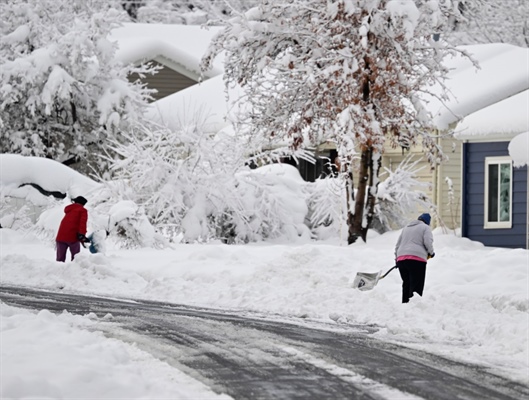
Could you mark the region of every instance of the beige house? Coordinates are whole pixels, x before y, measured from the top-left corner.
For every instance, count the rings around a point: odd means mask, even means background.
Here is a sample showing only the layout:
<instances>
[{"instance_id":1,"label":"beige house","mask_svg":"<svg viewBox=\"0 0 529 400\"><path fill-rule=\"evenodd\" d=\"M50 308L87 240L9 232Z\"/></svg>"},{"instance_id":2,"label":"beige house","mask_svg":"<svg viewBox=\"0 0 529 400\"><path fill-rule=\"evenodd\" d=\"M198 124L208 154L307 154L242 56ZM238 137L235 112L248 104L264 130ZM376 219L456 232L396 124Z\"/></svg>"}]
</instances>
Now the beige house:
<instances>
[{"instance_id":1,"label":"beige house","mask_svg":"<svg viewBox=\"0 0 529 400\"><path fill-rule=\"evenodd\" d=\"M139 79L147 84L148 88L158 91L153 95L154 101L161 99L197 84L200 80L200 61L206 50L213 36L218 32L219 28L212 27L208 29L193 25L155 24L128 23L112 31L110 39L115 41L118 47L116 57L125 64L139 65L145 63L149 63L160 68L158 73L141 78L135 74L131 74L128 78L132 81ZM203 76L207 79L222 74L222 64L218 63Z\"/></svg>"},{"instance_id":2,"label":"beige house","mask_svg":"<svg viewBox=\"0 0 529 400\"><path fill-rule=\"evenodd\" d=\"M454 229L460 226L461 208L461 197L460 193L461 181L461 145L457 140L449 136L445 136L439 135L438 142L447 160L433 168L427 160L419 146L414 147L409 150L404 150L400 148L395 149L387 147L382 158L382 167L394 171L406 157L411 157L412 161L418 160L417 168L418 170L417 177L418 181L429 184L426 186L417 189L425 192L437 208L437 218L434 218L434 226L441 226L450 229ZM418 214L429 210L417 210Z\"/></svg>"}]
</instances>

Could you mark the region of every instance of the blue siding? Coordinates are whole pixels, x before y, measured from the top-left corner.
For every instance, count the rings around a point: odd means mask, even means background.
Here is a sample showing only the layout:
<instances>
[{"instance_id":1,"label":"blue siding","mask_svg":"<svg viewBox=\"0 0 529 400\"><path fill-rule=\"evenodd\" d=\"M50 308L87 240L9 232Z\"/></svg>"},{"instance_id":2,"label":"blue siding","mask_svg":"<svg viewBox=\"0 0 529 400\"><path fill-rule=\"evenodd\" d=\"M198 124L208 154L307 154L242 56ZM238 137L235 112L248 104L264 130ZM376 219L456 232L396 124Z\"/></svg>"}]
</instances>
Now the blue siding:
<instances>
[{"instance_id":1,"label":"blue siding","mask_svg":"<svg viewBox=\"0 0 529 400\"><path fill-rule=\"evenodd\" d=\"M523 168L513 168L513 196L512 213L513 223L511 229L484 229L484 197L485 157L493 157L508 156L508 142L492 142L488 143L463 143L463 214L462 235L472 240L478 241L488 246L516 248L526 248L527 242L527 166Z\"/></svg>"}]
</instances>

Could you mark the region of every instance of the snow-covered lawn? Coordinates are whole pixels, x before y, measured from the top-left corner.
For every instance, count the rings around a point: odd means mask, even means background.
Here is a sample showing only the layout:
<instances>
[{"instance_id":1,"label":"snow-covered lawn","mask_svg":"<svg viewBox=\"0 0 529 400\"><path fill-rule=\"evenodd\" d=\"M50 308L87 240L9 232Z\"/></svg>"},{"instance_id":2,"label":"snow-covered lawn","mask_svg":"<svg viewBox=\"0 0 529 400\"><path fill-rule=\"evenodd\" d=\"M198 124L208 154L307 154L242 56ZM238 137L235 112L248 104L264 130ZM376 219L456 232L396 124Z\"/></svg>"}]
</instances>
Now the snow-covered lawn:
<instances>
[{"instance_id":1,"label":"snow-covered lawn","mask_svg":"<svg viewBox=\"0 0 529 400\"><path fill-rule=\"evenodd\" d=\"M499 374L529 385L529 251L492 248L436 230L434 234L436 257L429 261L424 298L415 296L407 306L400 303L400 279L398 271L393 271L371 291L361 292L350 287L357 271L373 272L393 267L393 248L399 233L371 234L367 242L348 246L334 242L325 243L225 245L221 244L177 245L172 249L119 250L108 242L106 254L91 254L85 249L73 262L55 263L53 245L8 229L0 229L1 283L118 297L152 299L208 307L255 311L286 316L335 322L342 329L348 323L374 324L380 327L375 336L383 340L396 342L458 360L479 364ZM32 313L1 304L1 393L3 397L41 396L74 398L89 393L92 398L172 396L214 395L199 383L128 344L104 337L97 329L97 324L105 321L105 315L74 316L67 313L57 316L45 311ZM116 374L116 385L108 386L109 372ZM85 383L90 381L90 392L79 392Z\"/></svg>"}]
</instances>

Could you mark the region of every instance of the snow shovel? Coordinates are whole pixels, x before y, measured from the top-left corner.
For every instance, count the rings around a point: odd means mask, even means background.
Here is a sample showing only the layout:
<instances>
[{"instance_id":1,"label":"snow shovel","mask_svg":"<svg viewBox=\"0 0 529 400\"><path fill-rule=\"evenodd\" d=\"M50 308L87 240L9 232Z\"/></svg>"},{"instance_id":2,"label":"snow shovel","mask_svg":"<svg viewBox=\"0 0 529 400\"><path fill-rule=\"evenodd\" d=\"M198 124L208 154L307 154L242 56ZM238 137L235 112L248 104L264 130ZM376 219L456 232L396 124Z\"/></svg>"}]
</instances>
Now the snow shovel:
<instances>
[{"instance_id":1,"label":"snow shovel","mask_svg":"<svg viewBox=\"0 0 529 400\"><path fill-rule=\"evenodd\" d=\"M362 291L372 290L377 284L379 280L387 276L393 269L397 268L397 266L394 266L381 276L382 270L376 273L368 273L358 272L353 282L353 288L356 288Z\"/></svg>"}]
</instances>

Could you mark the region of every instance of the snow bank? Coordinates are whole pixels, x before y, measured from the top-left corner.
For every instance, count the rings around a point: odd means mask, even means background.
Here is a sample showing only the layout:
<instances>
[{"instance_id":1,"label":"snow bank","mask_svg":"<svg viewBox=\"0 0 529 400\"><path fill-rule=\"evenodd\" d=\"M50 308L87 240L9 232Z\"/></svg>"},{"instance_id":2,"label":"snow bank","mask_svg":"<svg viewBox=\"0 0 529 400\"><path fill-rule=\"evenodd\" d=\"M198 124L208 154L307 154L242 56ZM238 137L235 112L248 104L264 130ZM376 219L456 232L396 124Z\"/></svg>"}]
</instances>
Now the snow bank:
<instances>
[{"instance_id":1,"label":"snow bank","mask_svg":"<svg viewBox=\"0 0 529 400\"><path fill-rule=\"evenodd\" d=\"M224 245L176 245L174 249L158 250L150 249L120 250L107 243L107 253L92 255L85 249L74 261L63 264L54 262L54 250L52 246L37 242L14 238L15 232L4 229L0 231L1 258L0 262L1 282L44 288L112 296L158 300L209 307L256 311L299 318L335 321L338 325L364 323L379 326L377 337L486 367L494 372L529 384L529 338L527 328L529 321L528 275L529 251L485 247L479 243L442 233L438 230L434 231L436 257L429 262L424 297L415 296L407 306L400 303L401 280L397 271L393 271L371 291L361 292L350 288L356 272L385 271L393 266L393 248L400 232L389 232L383 235L370 234L367 244L361 242L348 246L333 242L297 245L282 244Z\"/></svg>"},{"instance_id":2,"label":"snow bank","mask_svg":"<svg viewBox=\"0 0 529 400\"><path fill-rule=\"evenodd\" d=\"M440 129L447 129L453 123L464 117L525 90L529 89L529 80L527 80L527 73L529 66L529 49L500 43L461 46L457 48L466 52L480 64L478 68L467 58L460 55L445 58L445 66L450 69L446 83L450 98L443 105L440 99L427 96L423 98L427 108L433 115L436 126ZM432 86L433 93L441 94L441 85Z\"/></svg>"},{"instance_id":3,"label":"snow bank","mask_svg":"<svg viewBox=\"0 0 529 400\"><path fill-rule=\"evenodd\" d=\"M520 134L513 138L509 144L508 148L509 154L512 158L514 167L522 167L525 165L529 164L529 132L525 132Z\"/></svg>"},{"instance_id":4,"label":"snow bank","mask_svg":"<svg viewBox=\"0 0 529 400\"><path fill-rule=\"evenodd\" d=\"M228 399L228 396L216 395L199 382L131 345L115 339L106 338L101 332L94 331L106 318L99 319L93 313L86 316L76 316L65 312L57 316L46 310L34 313L5 305L0 303L0 330L2 337L2 345L0 351L2 366L0 370L0 398L104 399L119 398L133 399L162 398L194 399L198 397L216 399Z\"/></svg>"},{"instance_id":5,"label":"snow bank","mask_svg":"<svg viewBox=\"0 0 529 400\"><path fill-rule=\"evenodd\" d=\"M92 190L100 186L99 184L74 170L56 161L39 157L28 157L12 154L0 154L0 188L4 196L9 196L26 199L38 204L42 201L38 199L43 196L34 188L30 186L19 187L20 185L32 183L38 185L43 189L49 192L55 191L69 196L72 198L81 195L85 196Z\"/></svg>"}]
</instances>

